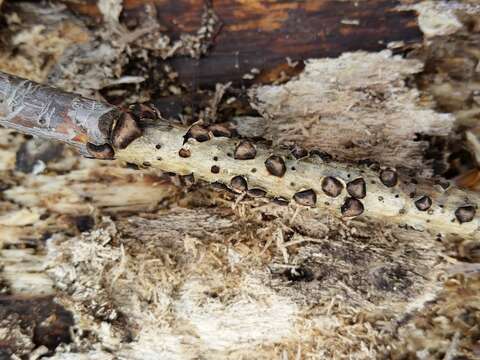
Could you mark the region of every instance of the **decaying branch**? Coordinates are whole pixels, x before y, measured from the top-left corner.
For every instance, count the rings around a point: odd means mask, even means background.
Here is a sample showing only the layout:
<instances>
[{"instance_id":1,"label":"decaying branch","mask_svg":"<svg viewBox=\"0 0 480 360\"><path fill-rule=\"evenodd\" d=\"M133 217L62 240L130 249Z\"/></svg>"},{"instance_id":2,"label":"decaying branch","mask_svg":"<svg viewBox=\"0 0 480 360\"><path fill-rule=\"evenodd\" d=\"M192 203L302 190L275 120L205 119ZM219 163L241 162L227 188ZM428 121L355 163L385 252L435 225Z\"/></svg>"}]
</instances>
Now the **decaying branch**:
<instances>
[{"instance_id":1,"label":"decaying branch","mask_svg":"<svg viewBox=\"0 0 480 360\"><path fill-rule=\"evenodd\" d=\"M109 158L113 156L112 144L118 147L124 147L131 139L125 139L124 132L125 128L131 127L132 120L127 113L105 103L88 99L10 75L0 72L0 124L28 134L61 141L75 147L84 155L92 155L96 157ZM129 129L129 135L138 136L138 129Z\"/></svg>"},{"instance_id":2,"label":"decaying branch","mask_svg":"<svg viewBox=\"0 0 480 360\"><path fill-rule=\"evenodd\" d=\"M349 218L364 215L370 218L412 227L421 230L428 230L436 234L458 234L463 236L477 238L480 221L477 211L479 200L475 194L451 187L446 184L420 183L415 179L401 177L394 169L371 165L352 165L336 163L323 154L310 154L297 147L290 152L272 149L245 141L230 139L232 133L230 129L218 124L206 129L197 124L188 129L168 124L148 123L140 117L143 128L143 136L139 136L138 126L132 125L133 117L118 110L111 110L119 114L120 119L129 118L129 122L110 122L110 127L101 134L109 134L101 139L115 151L115 158L146 167L153 167L183 175L185 182L191 182L195 178L210 182L243 195L254 197L269 197L283 205L291 201L300 206L332 211L342 217ZM58 129L48 122L41 124L41 132L37 131L37 126L18 126L28 114L29 125L40 119L40 113L13 113L17 109L22 109L22 102L17 100L15 106L8 106L15 97L7 90L2 92L4 106L2 124L34 135L38 134L71 143L70 138L57 136ZM89 128L104 128L103 117L98 116L79 128L72 122L67 123L65 133L73 132L85 136L83 143L98 143L98 139L90 138ZM49 113L59 117L56 106L49 106ZM37 87L30 85L22 96L28 100L28 91ZM54 96L57 90L46 88ZM95 156L95 151L89 150L89 154ZM89 104L96 106L94 101L89 100ZM105 158L100 150L98 157ZM118 141L119 137L129 141ZM59 96L66 96L60 91ZM58 107L62 111L66 107Z\"/></svg>"},{"instance_id":3,"label":"decaying branch","mask_svg":"<svg viewBox=\"0 0 480 360\"><path fill-rule=\"evenodd\" d=\"M197 178L213 183L225 184L233 190L254 197L266 196L275 198L280 202L287 202L292 199L299 205L333 211L344 217L353 217L363 215L393 223L406 224L418 229L428 229L437 233L453 233L476 236L480 221L476 212L478 197L474 194L440 184L417 184L415 179L406 180L398 176L396 171L388 168L375 170L366 166L357 166L340 164L316 157L309 157L299 151L290 153L277 151L261 146L220 137L209 136L205 129L205 139L197 133L197 140L190 138L184 146L185 129L172 126L154 126L146 128L143 136L130 144L126 149L117 152L117 158L145 166L152 166L184 175L193 174Z\"/></svg>"}]
</instances>

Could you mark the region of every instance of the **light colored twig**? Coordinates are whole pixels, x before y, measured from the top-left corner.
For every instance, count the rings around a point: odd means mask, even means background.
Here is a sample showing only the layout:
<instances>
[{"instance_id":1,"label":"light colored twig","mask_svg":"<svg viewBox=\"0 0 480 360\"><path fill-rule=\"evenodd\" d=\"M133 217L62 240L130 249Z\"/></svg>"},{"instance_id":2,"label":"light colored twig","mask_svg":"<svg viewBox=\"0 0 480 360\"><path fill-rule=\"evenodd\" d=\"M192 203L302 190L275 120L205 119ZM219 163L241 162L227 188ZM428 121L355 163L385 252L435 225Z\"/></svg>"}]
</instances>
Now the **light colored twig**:
<instances>
[{"instance_id":1,"label":"light colored twig","mask_svg":"<svg viewBox=\"0 0 480 360\"><path fill-rule=\"evenodd\" d=\"M446 189L433 183L418 183L398 177L393 169L373 170L365 166L351 165L325 161L312 157L298 160L287 151L278 151L255 144L256 154L253 159L243 160L235 159L235 150L241 141L228 138L210 136L208 141L200 142L192 138L183 144L187 129L169 125L156 125L144 129L144 135L131 143L127 148L116 152L117 158L146 167L153 167L183 175L193 174L194 177L211 183L221 183L232 189L232 180L239 175L245 179L248 186L247 195L255 196L257 188L265 191L265 196L284 199L295 202L301 206L322 209L347 218L362 215L387 222L413 227L418 230L428 230L435 234L456 234L469 237L480 238L478 232L480 221L477 211L478 195L452 186ZM284 160L286 172L281 177L272 175L264 163L273 155L279 156ZM363 179L355 182L365 184L365 196L350 184L357 179ZM181 149L185 149L188 157L179 156ZM297 195L311 189L312 195Z\"/></svg>"}]
</instances>

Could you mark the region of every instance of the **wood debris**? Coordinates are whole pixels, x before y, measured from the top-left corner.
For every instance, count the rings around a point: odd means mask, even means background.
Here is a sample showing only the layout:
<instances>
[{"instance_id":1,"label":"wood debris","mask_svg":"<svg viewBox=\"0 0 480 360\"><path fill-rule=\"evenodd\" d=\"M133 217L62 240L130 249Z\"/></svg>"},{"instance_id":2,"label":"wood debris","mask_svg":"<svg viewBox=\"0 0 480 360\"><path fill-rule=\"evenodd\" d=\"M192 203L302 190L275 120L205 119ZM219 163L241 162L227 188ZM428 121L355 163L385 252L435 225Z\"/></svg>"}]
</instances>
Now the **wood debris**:
<instances>
[{"instance_id":1,"label":"wood debris","mask_svg":"<svg viewBox=\"0 0 480 360\"><path fill-rule=\"evenodd\" d=\"M479 195L457 189L453 182L475 189L479 167L465 139L475 148L478 116L478 6L474 0L422 2L379 0L364 2L295 1L230 3L226 2L126 0L23 2L2 1L0 70L113 105L140 118L145 133L122 150L107 137L119 160L82 159L71 149L0 128L0 357L67 360L93 359L270 359L475 358L479 356L479 248L475 228L471 237L453 229L469 229L470 202ZM394 201L407 203L405 218L424 221L378 221L390 207L400 217L401 206ZM234 160L235 147L245 140L253 147ZM428 210L435 210L437 232L418 231L430 227ZM352 219L339 214L358 214L361 202L364 213ZM304 204L294 203L295 193ZM327 176L336 179L322 185Z\"/></svg>"}]
</instances>

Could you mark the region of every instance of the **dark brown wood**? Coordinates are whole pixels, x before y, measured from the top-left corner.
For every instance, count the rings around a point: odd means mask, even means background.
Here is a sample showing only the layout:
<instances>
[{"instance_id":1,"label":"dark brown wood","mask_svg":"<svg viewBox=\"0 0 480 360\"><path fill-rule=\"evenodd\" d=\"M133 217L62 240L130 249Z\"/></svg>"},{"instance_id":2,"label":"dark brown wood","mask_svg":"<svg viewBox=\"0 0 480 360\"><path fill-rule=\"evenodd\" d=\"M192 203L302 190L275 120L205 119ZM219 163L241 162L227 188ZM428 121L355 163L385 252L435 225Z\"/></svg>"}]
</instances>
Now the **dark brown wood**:
<instances>
[{"instance_id":1,"label":"dark brown wood","mask_svg":"<svg viewBox=\"0 0 480 360\"><path fill-rule=\"evenodd\" d=\"M348 2L313 0L307 1L284 1L280 2L258 1L233 2L226 0L214 1L214 10L224 24L208 55L198 61L187 57L177 57L172 60L175 69L179 72L180 78L190 85L211 86L218 82L225 83L231 81L247 85L253 82L269 83L279 78L280 73L292 74L301 69L301 63L295 67L288 66L287 57L293 62L314 58L339 56L343 52L356 50L377 51L385 48L390 41L417 42L423 37L417 26L416 15L413 11L396 11L397 1L378 0L361 2ZM246 79L244 75L251 73L255 76L255 80ZM257 68L260 72L257 77L251 70Z\"/></svg>"},{"instance_id":2,"label":"dark brown wood","mask_svg":"<svg viewBox=\"0 0 480 360\"><path fill-rule=\"evenodd\" d=\"M71 338L69 330L74 324L73 315L64 308L56 303L52 296L21 297L17 296L0 295L0 318L4 323L5 328L12 329L11 336L8 336L0 341L0 358L11 358L1 356L7 356L13 353L20 354L27 349L22 349L22 340L16 338L16 331L20 331L24 336L32 341L35 347L42 346L47 346L50 355L61 342L66 344L71 342Z\"/></svg>"},{"instance_id":3,"label":"dark brown wood","mask_svg":"<svg viewBox=\"0 0 480 360\"><path fill-rule=\"evenodd\" d=\"M357 50L376 51L386 48L388 43L394 41L402 41L407 44L421 41L422 35L417 24L417 14L413 11L398 11L399 1L390 0L348 1L316 0L295 1L291 0L278 1L256 0L242 1L220 0L211 1L197 0L125 0L121 19L128 24L141 24L144 17L147 5L155 6L158 20L172 39L178 39L181 33L195 33L201 26L202 15L206 6L211 6L222 24L219 32L214 38L207 56L197 59L185 56L177 56L169 60L179 74L180 80L192 87L210 87L219 82L224 83L232 81L236 85L248 85L254 82L269 83L280 78L283 73L288 76L297 73L302 67L302 61L310 58L335 57L344 52ZM102 17L94 0L83 1L63 0L75 11L101 21Z\"/></svg>"}]
</instances>

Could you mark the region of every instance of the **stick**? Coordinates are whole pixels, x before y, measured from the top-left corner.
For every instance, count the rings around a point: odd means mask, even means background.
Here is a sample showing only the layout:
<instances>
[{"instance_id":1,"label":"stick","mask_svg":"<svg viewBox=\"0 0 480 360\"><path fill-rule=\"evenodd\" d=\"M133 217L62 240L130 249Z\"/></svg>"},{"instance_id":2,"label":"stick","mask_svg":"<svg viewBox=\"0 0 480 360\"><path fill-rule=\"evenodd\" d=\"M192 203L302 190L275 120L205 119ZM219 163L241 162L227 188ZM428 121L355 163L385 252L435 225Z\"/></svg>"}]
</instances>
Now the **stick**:
<instances>
[{"instance_id":1,"label":"stick","mask_svg":"<svg viewBox=\"0 0 480 360\"><path fill-rule=\"evenodd\" d=\"M142 136L134 130L135 136L130 136L132 126L113 126L112 135L101 138L114 148L116 158L145 167L153 167L183 175L186 182L191 182L195 178L219 185L231 191L253 197L269 197L279 204L294 203L301 207L314 208L330 211L344 218L351 218L363 215L375 219L428 231L438 235L452 234L479 239L480 221L477 210L480 198L476 194L456 188L427 182L418 183L413 179L404 180L394 169L343 164L312 156L298 148L290 152L283 150L275 150L243 140L231 139L231 132L228 128L218 124L206 129L197 124L189 128L156 122L144 125ZM7 111L0 123L27 133L36 134L27 126L19 128ZM97 123L88 123L95 129L100 128L103 117L97 117ZM51 130L41 134L63 141ZM88 127L82 127L82 134L86 134L86 143L90 142ZM129 142L119 142L115 135L121 134ZM133 119L133 115L124 112L123 118ZM58 91L48 88L54 93Z\"/></svg>"},{"instance_id":2,"label":"stick","mask_svg":"<svg viewBox=\"0 0 480 360\"><path fill-rule=\"evenodd\" d=\"M275 199L280 203L293 202L306 207L314 207L331 211L340 216L349 218L362 215L392 223L411 226L419 230L429 230L437 234L456 234L479 238L478 231L480 221L476 212L479 199L476 194L451 187L445 190L441 185L427 184L404 183L393 169L383 169L373 170L365 166L353 166L326 161L313 157L298 159L290 153L283 151L277 151L257 145L250 144L255 150L255 157L243 160L239 158L253 156L240 152L248 150L245 142L222 137L210 136L208 141L198 141L191 137L184 145L185 128L171 126L146 127L143 136L134 141L126 148L117 152L117 158L147 167L151 166L183 175L193 174L196 178L213 183L224 184L234 191L254 197L267 196Z\"/></svg>"},{"instance_id":3,"label":"stick","mask_svg":"<svg viewBox=\"0 0 480 360\"><path fill-rule=\"evenodd\" d=\"M79 96L0 72L0 125L18 130L24 133L64 142L78 149L82 155L103 158L113 158L112 144L114 140L115 131L117 131L116 138L120 141L124 138L123 134L118 135L119 130L126 127L125 123L131 123L128 114L111 105ZM121 147L128 145L118 142L116 146Z\"/></svg>"}]
</instances>

